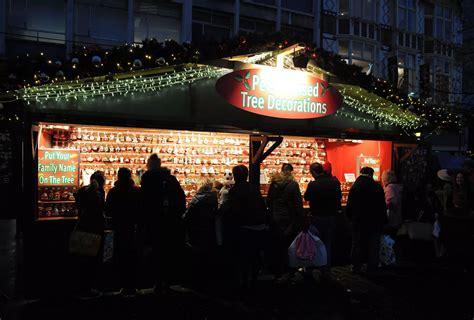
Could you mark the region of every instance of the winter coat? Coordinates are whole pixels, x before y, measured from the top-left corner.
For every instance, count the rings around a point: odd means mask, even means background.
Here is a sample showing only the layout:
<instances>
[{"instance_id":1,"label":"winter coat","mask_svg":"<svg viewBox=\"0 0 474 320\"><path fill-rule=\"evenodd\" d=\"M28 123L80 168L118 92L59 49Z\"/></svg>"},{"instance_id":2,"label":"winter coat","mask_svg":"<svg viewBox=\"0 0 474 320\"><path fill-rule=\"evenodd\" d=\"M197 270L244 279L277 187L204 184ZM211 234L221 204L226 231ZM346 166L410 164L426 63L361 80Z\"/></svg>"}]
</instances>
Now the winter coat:
<instances>
[{"instance_id":1,"label":"winter coat","mask_svg":"<svg viewBox=\"0 0 474 320\"><path fill-rule=\"evenodd\" d=\"M79 213L77 225L76 227L80 230L97 234L103 234L105 222L104 213L104 191L100 189L96 189L91 185L80 188L74 195L77 209Z\"/></svg>"},{"instance_id":2,"label":"winter coat","mask_svg":"<svg viewBox=\"0 0 474 320\"><path fill-rule=\"evenodd\" d=\"M349 192L346 210L347 216L352 222L355 229L368 231L371 232L380 232L387 221L385 198L384 191L381 185L374 181L373 178L362 175L360 175L356 180Z\"/></svg>"},{"instance_id":3,"label":"winter coat","mask_svg":"<svg viewBox=\"0 0 474 320\"><path fill-rule=\"evenodd\" d=\"M264 201L258 188L252 185L248 182L241 182L235 184L229 191L229 198L226 204L228 208L224 214L225 224L232 227L253 226L264 224L267 220L266 213L266 209Z\"/></svg>"},{"instance_id":4,"label":"winter coat","mask_svg":"<svg viewBox=\"0 0 474 320\"><path fill-rule=\"evenodd\" d=\"M112 224L116 230L120 233L128 235L132 234L134 232L136 225L140 219L141 210L140 189L134 185L132 180L129 182L116 182L114 187L108 192L105 207L106 216L110 217Z\"/></svg>"},{"instance_id":5,"label":"winter coat","mask_svg":"<svg viewBox=\"0 0 474 320\"><path fill-rule=\"evenodd\" d=\"M272 179L267 197L267 205L272 215L273 220L276 226L279 230L288 234L291 233L298 232L302 222L302 218L304 213L300 189L298 184L294 179L292 175L284 174L279 173L275 175Z\"/></svg>"},{"instance_id":6,"label":"winter coat","mask_svg":"<svg viewBox=\"0 0 474 320\"><path fill-rule=\"evenodd\" d=\"M385 201L388 211L387 210L388 223L389 227L397 228L397 229L401 226L402 222L402 187L400 184L396 184L390 183L384 187Z\"/></svg>"},{"instance_id":7,"label":"winter coat","mask_svg":"<svg viewBox=\"0 0 474 320\"><path fill-rule=\"evenodd\" d=\"M192 246L205 251L211 250L211 249L216 247L215 217L216 218L218 204L217 199L217 193L210 191L198 191L189 204L185 216L185 221L187 232L188 241Z\"/></svg>"},{"instance_id":8,"label":"winter coat","mask_svg":"<svg viewBox=\"0 0 474 320\"><path fill-rule=\"evenodd\" d=\"M342 195L340 182L334 177L327 175L321 175L309 183L304 196L304 200L309 201L312 217L321 217L334 216L337 212L341 210L341 201Z\"/></svg>"},{"instance_id":9,"label":"winter coat","mask_svg":"<svg viewBox=\"0 0 474 320\"><path fill-rule=\"evenodd\" d=\"M141 180L141 188L144 210L147 222L158 228L168 229L167 223L175 224L179 222L186 209L186 200L184 192L176 178L172 176L167 168L161 168L158 170L149 170L144 173Z\"/></svg>"}]
</instances>

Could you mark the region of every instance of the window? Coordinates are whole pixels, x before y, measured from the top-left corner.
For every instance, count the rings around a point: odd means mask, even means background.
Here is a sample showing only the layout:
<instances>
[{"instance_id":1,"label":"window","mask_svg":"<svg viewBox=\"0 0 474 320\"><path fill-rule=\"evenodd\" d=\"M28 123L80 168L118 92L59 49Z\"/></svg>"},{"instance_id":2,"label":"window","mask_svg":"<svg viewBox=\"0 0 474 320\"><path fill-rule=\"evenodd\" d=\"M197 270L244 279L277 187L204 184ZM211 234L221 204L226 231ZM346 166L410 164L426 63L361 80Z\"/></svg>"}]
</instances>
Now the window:
<instances>
[{"instance_id":1,"label":"window","mask_svg":"<svg viewBox=\"0 0 474 320\"><path fill-rule=\"evenodd\" d=\"M354 35L355 35L359 36L360 34L360 22L355 21L354 24Z\"/></svg>"},{"instance_id":2,"label":"window","mask_svg":"<svg viewBox=\"0 0 474 320\"><path fill-rule=\"evenodd\" d=\"M347 57L349 54L349 40L340 40L338 41L339 47L339 53L337 53L343 57Z\"/></svg>"},{"instance_id":3,"label":"window","mask_svg":"<svg viewBox=\"0 0 474 320\"><path fill-rule=\"evenodd\" d=\"M352 45L352 56L355 57L361 58L362 56L363 44L360 42L358 42L354 41Z\"/></svg>"},{"instance_id":4,"label":"window","mask_svg":"<svg viewBox=\"0 0 474 320\"><path fill-rule=\"evenodd\" d=\"M342 16L348 16L349 14L349 0L340 0L339 3L339 14Z\"/></svg>"},{"instance_id":5,"label":"window","mask_svg":"<svg viewBox=\"0 0 474 320\"><path fill-rule=\"evenodd\" d=\"M433 19L430 17L426 18L425 19L425 30L424 34L427 36L433 36Z\"/></svg>"},{"instance_id":6,"label":"window","mask_svg":"<svg viewBox=\"0 0 474 320\"><path fill-rule=\"evenodd\" d=\"M397 57L398 59L398 88L403 91L407 93L412 92L416 90L416 76L415 56L411 54L399 53Z\"/></svg>"},{"instance_id":7,"label":"window","mask_svg":"<svg viewBox=\"0 0 474 320\"><path fill-rule=\"evenodd\" d=\"M411 48L416 49L417 49L417 37L414 35L412 35L411 38Z\"/></svg>"},{"instance_id":8,"label":"window","mask_svg":"<svg viewBox=\"0 0 474 320\"><path fill-rule=\"evenodd\" d=\"M285 8L302 12L312 12L312 0L301 0L297 1L287 0L281 0L281 6Z\"/></svg>"},{"instance_id":9,"label":"window","mask_svg":"<svg viewBox=\"0 0 474 320\"><path fill-rule=\"evenodd\" d=\"M441 40L447 41L451 42L453 34L452 33L452 8L443 7L438 5L435 8L435 28L434 33L435 37Z\"/></svg>"},{"instance_id":10,"label":"window","mask_svg":"<svg viewBox=\"0 0 474 320\"><path fill-rule=\"evenodd\" d=\"M363 18L367 20L373 21L374 20L375 4L375 0L364 0L362 1L363 7L363 11L364 13Z\"/></svg>"},{"instance_id":11,"label":"window","mask_svg":"<svg viewBox=\"0 0 474 320\"><path fill-rule=\"evenodd\" d=\"M353 0L352 3L352 16L354 17L361 18L365 20L368 20L373 21L375 17L375 1L377 0Z\"/></svg>"},{"instance_id":12,"label":"window","mask_svg":"<svg viewBox=\"0 0 474 320\"><path fill-rule=\"evenodd\" d=\"M322 29L324 33L326 33L334 35L336 34L336 17L331 15L323 15L322 20Z\"/></svg>"},{"instance_id":13,"label":"window","mask_svg":"<svg viewBox=\"0 0 474 320\"><path fill-rule=\"evenodd\" d=\"M362 23L361 26L361 36L363 37L367 37L367 25L366 23Z\"/></svg>"},{"instance_id":14,"label":"window","mask_svg":"<svg viewBox=\"0 0 474 320\"><path fill-rule=\"evenodd\" d=\"M398 28L402 30L406 30L409 32L416 32L416 23L415 4L414 0L402 0L404 1L399 0L397 14L398 12Z\"/></svg>"},{"instance_id":15,"label":"window","mask_svg":"<svg viewBox=\"0 0 474 320\"><path fill-rule=\"evenodd\" d=\"M392 44L391 31L387 29L382 28L381 31L381 39L382 45L387 46L391 46Z\"/></svg>"},{"instance_id":16,"label":"window","mask_svg":"<svg viewBox=\"0 0 474 320\"><path fill-rule=\"evenodd\" d=\"M364 45L363 59L370 60L372 61L374 58L374 47L373 45L365 44Z\"/></svg>"},{"instance_id":17,"label":"window","mask_svg":"<svg viewBox=\"0 0 474 320\"><path fill-rule=\"evenodd\" d=\"M348 19L340 19L339 22L339 34L350 34L350 20Z\"/></svg>"},{"instance_id":18,"label":"window","mask_svg":"<svg viewBox=\"0 0 474 320\"><path fill-rule=\"evenodd\" d=\"M275 0L253 0L253 2L265 4L270 5L275 5Z\"/></svg>"},{"instance_id":19,"label":"window","mask_svg":"<svg viewBox=\"0 0 474 320\"><path fill-rule=\"evenodd\" d=\"M361 37L373 39L375 40L377 36L376 33L376 29L374 24L369 24L364 22L354 21L353 22L353 34L357 36L361 36Z\"/></svg>"},{"instance_id":20,"label":"window","mask_svg":"<svg viewBox=\"0 0 474 320\"><path fill-rule=\"evenodd\" d=\"M375 39L375 30L374 25L370 24L369 27L369 38L374 39Z\"/></svg>"}]
</instances>

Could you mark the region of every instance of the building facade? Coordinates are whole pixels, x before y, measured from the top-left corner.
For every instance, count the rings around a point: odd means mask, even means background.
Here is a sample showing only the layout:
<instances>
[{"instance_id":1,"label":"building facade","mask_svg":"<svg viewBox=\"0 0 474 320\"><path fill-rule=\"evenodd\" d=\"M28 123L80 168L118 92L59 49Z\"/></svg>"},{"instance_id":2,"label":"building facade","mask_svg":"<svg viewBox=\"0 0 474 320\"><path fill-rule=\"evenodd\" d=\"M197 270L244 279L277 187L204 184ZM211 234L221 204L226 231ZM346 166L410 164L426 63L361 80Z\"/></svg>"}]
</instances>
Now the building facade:
<instances>
[{"instance_id":1,"label":"building facade","mask_svg":"<svg viewBox=\"0 0 474 320\"><path fill-rule=\"evenodd\" d=\"M442 103L454 106L462 101L462 69L457 53L462 45L462 34L461 5L458 1L442 0L200 0L155 1L145 0L0 0L0 56L10 56L41 50L62 58L73 50L74 46L112 46L127 43L139 43L146 38L155 38L159 40L170 38L180 42L210 40L224 40L239 34L268 34L279 32L303 42L312 43L340 55L350 64L360 65L364 71L393 82L406 94L424 98L433 103Z\"/></svg>"}]
</instances>

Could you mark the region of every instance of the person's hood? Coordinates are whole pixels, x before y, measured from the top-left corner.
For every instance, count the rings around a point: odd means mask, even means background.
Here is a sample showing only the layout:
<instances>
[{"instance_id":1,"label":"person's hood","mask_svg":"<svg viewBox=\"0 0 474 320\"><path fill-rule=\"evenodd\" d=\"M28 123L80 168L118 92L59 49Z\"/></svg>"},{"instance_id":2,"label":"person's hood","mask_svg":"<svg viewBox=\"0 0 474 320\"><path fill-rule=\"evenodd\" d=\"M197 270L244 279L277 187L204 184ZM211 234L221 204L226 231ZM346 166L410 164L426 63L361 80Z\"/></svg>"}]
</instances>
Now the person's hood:
<instances>
[{"instance_id":1,"label":"person's hood","mask_svg":"<svg viewBox=\"0 0 474 320\"><path fill-rule=\"evenodd\" d=\"M401 192L403 188L402 184L392 183L389 184L384 187L387 188L391 189L396 192Z\"/></svg>"},{"instance_id":2,"label":"person's hood","mask_svg":"<svg viewBox=\"0 0 474 320\"><path fill-rule=\"evenodd\" d=\"M276 173L272 178L272 181L276 186L277 187L281 188L285 187L288 183L294 181L294 179L293 175L289 174Z\"/></svg>"},{"instance_id":3,"label":"person's hood","mask_svg":"<svg viewBox=\"0 0 474 320\"><path fill-rule=\"evenodd\" d=\"M214 192L210 191L198 191L193 197L188 206L188 209L199 203L201 203L213 205L217 205L217 196Z\"/></svg>"},{"instance_id":4,"label":"person's hood","mask_svg":"<svg viewBox=\"0 0 474 320\"><path fill-rule=\"evenodd\" d=\"M135 184L133 180L131 179L129 180L122 180L124 181L119 180L115 181L114 184L115 187L123 188L127 188L134 187Z\"/></svg>"},{"instance_id":5,"label":"person's hood","mask_svg":"<svg viewBox=\"0 0 474 320\"><path fill-rule=\"evenodd\" d=\"M152 177L157 177L159 178L169 176L171 175L171 170L165 167L160 167L162 168L152 170L148 170L143 174Z\"/></svg>"}]
</instances>

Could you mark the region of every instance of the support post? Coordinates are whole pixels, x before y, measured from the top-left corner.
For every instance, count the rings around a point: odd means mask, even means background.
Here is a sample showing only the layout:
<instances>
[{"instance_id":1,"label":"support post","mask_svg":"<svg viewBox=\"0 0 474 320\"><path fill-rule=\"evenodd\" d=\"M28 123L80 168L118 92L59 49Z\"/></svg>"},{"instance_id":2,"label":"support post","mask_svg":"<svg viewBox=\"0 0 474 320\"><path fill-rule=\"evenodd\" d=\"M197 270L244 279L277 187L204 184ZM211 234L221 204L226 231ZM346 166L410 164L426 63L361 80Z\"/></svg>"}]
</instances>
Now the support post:
<instances>
[{"instance_id":1,"label":"support post","mask_svg":"<svg viewBox=\"0 0 474 320\"><path fill-rule=\"evenodd\" d=\"M234 0L234 12L233 35L236 36L238 35L240 27L240 0Z\"/></svg>"},{"instance_id":2,"label":"support post","mask_svg":"<svg viewBox=\"0 0 474 320\"><path fill-rule=\"evenodd\" d=\"M128 0L128 12L127 10L128 16L127 35L127 43L130 44L134 44L134 0Z\"/></svg>"},{"instance_id":3,"label":"support post","mask_svg":"<svg viewBox=\"0 0 474 320\"><path fill-rule=\"evenodd\" d=\"M284 138L280 136L252 135L251 134L250 138L250 148L249 161L250 165L249 170L249 182L254 185L258 187L260 186L260 165L262 162L264 160L280 145ZM264 150L269 142L274 142L266 151Z\"/></svg>"},{"instance_id":4,"label":"support post","mask_svg":"<svg viewBox=\"0 0 474 320\"><path fill-rule=\"evenodd\" d=\"M321 27L322 7L322 0L313 0L313 13L314 17L313 24L313 42L319 49L322 45L321 40Z\"/></svg>"},{"instance_id":5,"label":"support post","mask_svg":"<svg viewBox=\"0 0 474 320\"><path fill-rule=\"evenodd\" d=\"M182 8L181 27L181 41L182 43L187 42L191 42L192 40L192 0L183 0Z\"/></svg>"},{"instance_id":6,"label":"support post","mask_svg":"<svg viewBox=\"0 0 474 320\"><path fill-rule=\"evenodd\" d=\"M0 0L0 57L2 57L6 55L6 36L7 16L7 1L5 0Z\"/></svg>"},{"instance_id":7,"label":"support post","mask_svg":"<svg viewBox=\"0 0 474 320\"><path fill-rule=\"evenodd\" d=\"M276 32L277 32L281 31L281 0L276 0L277 12L276 19L276 23L275 28Z\"/></svg>"},{"instance_id":8,"label":"support post","mask_svg":"<svg viewBox=\"0 0 474 320\"><path fill-rule=\"evenodd\" d=\"M74 0L67 0L66 21L66 40L65 38L66 46L66 54L69 58L73 51L74 37Z\"/></svg>"}]
</instances>

